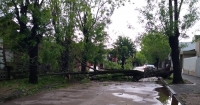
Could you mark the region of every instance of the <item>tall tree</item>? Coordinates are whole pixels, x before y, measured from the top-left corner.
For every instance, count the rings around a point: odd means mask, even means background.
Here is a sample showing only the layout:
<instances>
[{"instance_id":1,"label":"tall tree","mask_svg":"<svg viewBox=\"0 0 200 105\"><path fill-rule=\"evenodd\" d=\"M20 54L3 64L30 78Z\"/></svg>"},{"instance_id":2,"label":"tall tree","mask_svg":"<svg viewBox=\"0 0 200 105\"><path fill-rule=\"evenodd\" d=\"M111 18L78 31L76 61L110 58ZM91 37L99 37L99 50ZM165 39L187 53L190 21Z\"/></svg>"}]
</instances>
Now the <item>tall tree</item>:
<instances>
[{"instance_id":1,"label":"tall tree","mask_svg":"<svg viewBox=\"0 0 200 105\"><path fill-rule=\"evenodd\" d=\"M117 40L114 44L114 46L117 50L118 54L117 56L119 57L117 58L121 60L121 66L124 70L124 65L126 61L126 59L128 59L130 57L134 58L133 57L133 56L136 52L135 46L132 40L127 37L125 37L119 36Z\"/></svg>"},{"instance_id":2,"label":"tall tree","mask_svg":"<svg viewBox=\"0 0 200 105\"><path fill-rule=\"evenodd\" d=\"M87 51L91 53L88 55L89 60L88 58L88 60L89 62L94 64L94 65L93 68L94 66L94 71L96 71L96 67L98 64L103 62L104 58L104 54L106 54L105 48L103 47L105 47L103 43L98 43L100 44L96 44L90 45L90 49Z\"/></svg>"},{"instance_id":3,"label":"tall tree","mask_svg":"<svg viewBox=\"0 0 200 105\"><path fill-rule=\"evenodd\" d=\"M15 36L20 36L16 40L21 47L22 48L26 50L29 56L29 68L30 72L29 77L29 82L32 83L37 83L38 81L37 75L38 63L38 46L41 41L42 37L46 32L45 30L50 21L50 13L47 7L44 2L44 0L38 1L40 0L7 0L3 0L3 5L4 5L2 9L3 13L3 16L11 16L12 18L12 20L17 20L15 21L19 26L19 33ZM47 1L46 1L46 4L49 2ZM16 30L11 30L14 31Z\"/></svg>"},{"instance_id":4,"label":"tall tree","mask_svg":"<svg viewBox=\"0 0 200 105\"><path fill-rule=\"evenodd\" d=\"M74 14L75 9L75 5L76 1L70 0L52 0L51 3L51 8L53 19L53 23L52 21L55 30L55 34L54 35L56 38L56 42L62 46L63 46L65 50L62 51L61 58L59 61L60 65L61 72L64 72L69 71L69 65L72 60L70 57L70 51L72 46L71 44L73 41L75 29L75 12Z\"/></svg>"},{"instance_id":5,"label":"tall tree","mask_svg":"<svg viewBox=\"0 0 200 105\"><path fill-rule=\"evenodd\" d=\"M163 32L163 34L168 36L169 44L171 49L171 53L173 65L173 73L174 77L173 79L173 83L177 84L178 83L183 83L183 79L182 78L180 65L179 58L179 36L184 37L188 36L186 34L187 29L188 29L195 24L195 23L199 18L198 6L195 4L198 4L198 0L181 0L179 3L178 0L167 0L169 1L163 0L159 1L151 0L153 1L147 0L147 5L143 8L145 9L139 9L142 14L143 14L144 18L140 17L140 18L143 22L147 22L146 26L147 32L152 32L159 31ZM182 6L184 6L188 8L188 11L186 12L181 13L182 9L183 11Z\"/></svg>"},{"instance_id":6,"label":"tall tree","mask_svg":"<svg viewBox=\"0 0 200 105\"><path fill-rule=\"evenodd\" d=\"M107 34L103 32L106 27L110 22L110 18L118 4L119 4L123 1L119 1L103 0L78 0L80 1L76 1L75 12L76 17L75 17L77 25L76 26L81 32L83 36L83 40L82 40L84 45L82 51L82 62L81 69L84 73L86 70L86 64L89 58L88 58L90 53L89 50L93 42L94 43L101 43L105 38Z\"/></svg>"},{"instance_id":7,"label":"tall tree","mask_svg":"<svg viewBox=\"0 0 200 105\"><path fill-rule=\"evenodd\" d=\"M141 51L145 56L145 57L149 63L154 63L157 68L158 66L159 61L161 61L165 60L170 52L170 47L168 41L168 37L164 35L160 34L162 33L155 32L157 33L150 33L143 35L142 39L141 40L140 47L141 45Z\"/></svg>"}]
</instances>

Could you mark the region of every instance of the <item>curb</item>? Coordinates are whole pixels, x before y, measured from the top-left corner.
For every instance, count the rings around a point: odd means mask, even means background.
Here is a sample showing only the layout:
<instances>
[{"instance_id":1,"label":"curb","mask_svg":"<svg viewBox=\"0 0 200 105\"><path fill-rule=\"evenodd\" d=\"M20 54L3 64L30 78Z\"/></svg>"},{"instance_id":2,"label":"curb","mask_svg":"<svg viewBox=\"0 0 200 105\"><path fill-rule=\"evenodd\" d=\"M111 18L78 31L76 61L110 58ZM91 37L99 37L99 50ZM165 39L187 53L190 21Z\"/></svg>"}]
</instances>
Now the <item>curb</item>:
<instances>
[{"instance_id":1,"label":"curb","mask_svg":"<svg viewBox=\"0 0 200 105\"><path fill-rule=\"evenodd\" d=\"M171 88L170 87L163 79L164 78L158 78L169 91L171 92L173 98L174 96L176 100L180 103L182 104L180 105L185 105L185 103L178 97L176 92Z\"/></svg>"}]
</instances>

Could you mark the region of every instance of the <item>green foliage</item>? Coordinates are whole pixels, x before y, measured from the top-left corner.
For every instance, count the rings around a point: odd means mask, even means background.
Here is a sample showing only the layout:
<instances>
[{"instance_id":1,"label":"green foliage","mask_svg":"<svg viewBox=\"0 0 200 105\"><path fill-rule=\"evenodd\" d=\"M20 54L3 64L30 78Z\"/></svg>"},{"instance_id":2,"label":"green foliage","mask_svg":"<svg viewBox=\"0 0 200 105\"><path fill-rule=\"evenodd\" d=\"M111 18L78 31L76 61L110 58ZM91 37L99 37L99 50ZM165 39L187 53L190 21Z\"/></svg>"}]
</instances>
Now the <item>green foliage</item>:
<instances>
[{"instance_id":1,"label":"green foliage","mask_svg":"<svg viewBox=\"0 0 200 105\"><path fill-rule=\"evenodd\" d=\"M0 8L1 17L0 15L0 37L2 37L7 46L14 51L21 52L28 54L28 53L33 46L39 45L39 55L34 56L38 58L38 62L41 63L50 64L52 68L50 69L54 69L58 68L58 63L62 57L63 53L68 53L69 58L67 59L70 63L71 68L73 68L74 61L74 55L78 58L85 57L87 61L94 62L103 62L105 52L104 47L104 42L108 35L105 29L111 22L110 19L115 9L120 6L124 4L125 1L119 0L121 1L87 0L89 1L81 0L78 1L74 0L46 0L44 3L39 0L32 1L30 0L25 1L19 0L2 0L2 5ZM84 39L78 40L78 35L76 35L76 32L80 32ZM124 46L123 50L127 52L127 48ZM26 56L27 58L26 60L30 58Z\"/></svg>"},{"instance_id":2,"label":"green foliage","mask_svg":"<svg viewBox=\"0 0 200 105\"><path fill-rule=\"evenodd\" d=\"M90 79L86 78L85 78L81 80L81 83L86 83L90 82Z\"/></svg>"},{"instance_id":3,"label":"green foliage","mask_svg":"<svg viewBox=\"0 0 200 105\"><path fill-rule=\"evenodd\" d=\"M109 85L105 83L104 85L103 83L103 86L107 86Z\"/></svg>"},{"instance_id":4,"label":"green foliage","mask_svg":"<svg viewBox=\"0 0 200 105\"><path fill-rule=\"evenodd\" d=\"M104 59L104 55L106 54L106 49L105 51L104 47L103 43L101 43L97 45L93 45L92 47L89 47L91 48L87 51L91 53L87 54L88 59L89 57L88 61L92 63L97 62L95 63L99 62L97 63L102 63Z\"/></svg>"},{"instance_id":5,"label":"green foliage","mask_svg":"<svg viewBox=\"0 0 200 105\"><path fill-rule=\"evenodd\" d=\"M75 12L74 10L75 20L75 25L80 32L81 30L81 33L80 33L83 37L82 42L83 40L83 45L82 58L82 62L85 63L89 60L90 62L94 61L95 62L101 62L102 60L103 53L102 52L102 44L105 40L107 36L107 33L103 30L111 23L110 19L115 9L123 3L122 1L116 1L108 0L110 1L98 0L88 0L87 2L84 0L81 0L74 2ZM83 68L82 68L83 70L85 69Z\"/></svg>"},{"instance_id":6,"label":"green foliage","mask_svg":"<svg viewBox=\"0 0 200 105\"><path fill-rule=\"evenodd\" d=\"M134 62L138 62L137 63L142 65L146 63L147 61L144 54L141 53L141 50L140 52L136 52L135 59L134 57Z\"/></svg>"},{"instance_id":7,"label":"green foliage","mask_svg":"<svg viewBox=\"0 0 200 105\"><path fill-rule=\"evenodd\" d=\"M105 81L112 80L112 74L105 74L103 75L98 76L98 79L99 77L101 82Z\"/></svg>"},{"instance_id":8,"label":"green foliage","mask_svg":"<svg viewBox=\"0 0 200 105\"><path fill-rule=\"evenodd\" d=\"M61 55L61 53L64 49L62 46L56 43L51 40L46 40L44 37L44 39L40 45L39 50L39 62L45 64L50 64L53 70L57 69L59 65L58 64L58 59Z\"/></svg>"},{"instance_id":9,"label":"green foliage","mask_svg":"<svg viewBox=\"0 0 200 105\"><path fill-rule=\"evenodd\" d=\"M118 54L116 54L119 60L121 60L122 64L122 69L124 64L123 63L123 62L125 63L127 58L132 57L132 59L136 51L135 46L132 40L127 37L125 37L119 36L117 40L114 44L114 48L115 48L117 52L116 53Z\"/></svg>"},{"instance_id":10,"label":"green foliage","mask_svg":"<svg viewBox=\"0 0 200 105\"><path fill-rule=\"evenodd\" d=\"M126 77L122 74L120 73L116 73L118 74L108 74L100 75L96 76L96 79L99 79L101 82L106 81L131 81L132 79L131 77L130 79L127 75ZM106 85L105 84L105 86L106 86Z\"/></svg>"},{"instance_id":11,"label":"green foliage","mask_svg":"<svg viewBox=\"0 0 200 105\"><path fill-rule=\"evenodd\" d=\"M105 61L104 62L104 67L107 69L121 69L121 67L117 62Z\"/></svg>"},{"instance_id":12,"label":"green foliage","mask_svg":"<svg viewBox=\"0 0 200 105\"><path fill-rule=\"evenodd\" d=\"M64 78L65 77L59 76L43 76L38 78L39 79L39 83L37 84L29 84L28 80L27 78L23 79L19 79L7 81L0 81L0 88L9 88L9 89L14 91L17 90L21 91L24 93L21 95L29 95L34 94L42 90L51 89L49 90L54 89L61 88L66 86L69 85L69 81L68 83Z\"/></svg>"},{"instance_id":13,"label":"green foliage","mask_svg":"<svg viewBox=\"0 0 200 105\"><path fill-rule=\"evenodd\" d=\"M153 63L157 61L155 60L158 59L161 61L165 60L168 55L170 52L170 47L168 43L168 37L164 35L163 35L160 33L147 33L149 34L145 34L142 39L140 44L141 46L141 53L144 54L144 55L146 59L149 63Z\"/></svg>"},{"instance_id":14,"label":"green foliage","mask_svg":"<svg viewBox=\"0 0 200 105\"><path fill-rule=\"evenodd\" d=\"M123 57L127 59L127 58L132 57L133 57L133 56L135 53L136 52L134 43L133 42L132 40L127 37L125 37L119 36L117 40L114 44L114 46L117 50L118 55L117 53L118 59L122 59Z\"/></svg>"},{"instance_id":15,"label":"green foliage","mask_svg":"<svg viewBox=\"0 0 200 105\"><path fill-rule=\"evenodd\" d=\"M152 32L161 31L166 34L165 35L169 36L174 35L175 23L178 23L179 29L181 29L180 32L181 37L185 38L186 37L187 37L186 33L188 30L190 28L195 25L195 24L199 19L199 6L195 5L199 3L199 1L197 0L181 0L181 2L178 2L178 9L179 10L175 11L175 7L174 4L171 8L169 5L169 1L164 0L156 1L154 0L150 1L148 0L147 5L143 8L138 9L142 15L142 16L139 17L140 22L144 23L145 21L146 26L146 28L145 26L147 32ZM178 13L178 22L173 19L172 20L171 22L170 18L170 14L173 18L175 12L179 12ZM184 8L184 12L182 11L183 6Z\"/></svg>"},{"instance_id":16,"label":"green foliage","mask_svg":"<svg viewBox=\"0 0 200 105\"><path fill-rule=\"evenodd\" d=\"M169 1L163 0L158 1L152 0L148 0L146 6L141 9L140 8L140 12L143 16L144 17L140 17L141 21L142 22L146 22L145 24L146 32L162 32L163 34L168 36L169 44L170 44L173 61L174 74L173 83L183 83L183 80L181 76L180 62L179 57L179 53L176 51L179 50L179 38L180 36L184 38L189 36L186 33L188 29L195 25L199 19L199 10L198 12L199 6L195 4L199 4L199 0L180 0L182 1L176 0L167 0ZM184 9L181 7L185 6ZM187 10L185 11L183 13L183 10Z\"/></svg>"},{"instance_id":17,"label":"green foliage","mask_svg":"<svg viewBox=\"0 0 200 105\"><path fill-rule=\"evenodd\" d=\"M124 69L128 70L132 70L134 68L132 64L133 63L133 59L134 58L130 57L126 60L125 66L124 64Z\"/></svg>"}]
</instances>

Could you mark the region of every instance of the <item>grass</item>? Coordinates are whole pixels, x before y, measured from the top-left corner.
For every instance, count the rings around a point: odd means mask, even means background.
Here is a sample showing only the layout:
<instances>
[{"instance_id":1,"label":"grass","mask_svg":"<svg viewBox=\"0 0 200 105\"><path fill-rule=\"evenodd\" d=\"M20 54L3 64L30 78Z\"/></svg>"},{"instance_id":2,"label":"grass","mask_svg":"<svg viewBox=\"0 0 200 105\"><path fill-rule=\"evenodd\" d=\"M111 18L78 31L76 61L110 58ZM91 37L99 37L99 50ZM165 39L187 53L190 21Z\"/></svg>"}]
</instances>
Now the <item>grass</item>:
<instances>
[{"instance_id":1,"label":"grass","mask_svg":"<svg viewBox=\"0 0 200 105\"><path fill-rule=\"evenodd\" d=\"M64 87L69 85L70 83L71 82L67 82L64 78L65 77L59 76L43 76L38 78L38 84L31 84L28 82L28 78L22 79L10 80L4 81L0 81L0 93L2 90L2 92L6 90L7 91L15 91L17 90L25 93L25 95L30 95L35 93L44 89L46 90L47 89L54 89Z\"/></svg>"},{"instance_id":2,"label":"grass","mask_svg":"<svg viewBox=\"0 0 200 105\"><path fill-rule=\"evenodd\" d=\"M124 75L120 73L115 73L117 74L108 74L98 75L97 74L96 79L102 82L105 81L132 81L132 78L128 77L129 76L124 76Z\"/></svg>"},{"instance_id":3,"label":"grass","mask_svg":"<svg viewBox=\"0 0 200 105\"><path fill-rule=\"evenodd\" d=\"M173 79L173 75L170 75L170 77L166 79L163 80L168 84L171 84Z\"/></svg>"},{"instance_id":4,"label":"grass","mask_svg":"<svg viewBox=\"0 0 200 105\"><path fill-rule=\"evenodd\" d=\"M108 86L108 84L103 84L103 86Z\"/></svg>"},{"instance_id":5,"label":"grass","mask_svg":"<svg viewBox=\"0 0 200 105\"><path fill-rule=\"evenodd\" d=\"M172 84L173 79L173 75L172 75L168 78L163 80L168 84ZM193 84L189 81L184 79L185 80L183 80L185 84Z\"/></svg>"},{"instance_id":6,"label":"grass","mask_svg":"<svg viewBox=\"0 0 200 105\"><path fill-rule=\"evenodd\" d=\"M81 80L81 83L86 83L90 82L90 79L86 78L85 78Z\"/></svg>"}]
</instances>

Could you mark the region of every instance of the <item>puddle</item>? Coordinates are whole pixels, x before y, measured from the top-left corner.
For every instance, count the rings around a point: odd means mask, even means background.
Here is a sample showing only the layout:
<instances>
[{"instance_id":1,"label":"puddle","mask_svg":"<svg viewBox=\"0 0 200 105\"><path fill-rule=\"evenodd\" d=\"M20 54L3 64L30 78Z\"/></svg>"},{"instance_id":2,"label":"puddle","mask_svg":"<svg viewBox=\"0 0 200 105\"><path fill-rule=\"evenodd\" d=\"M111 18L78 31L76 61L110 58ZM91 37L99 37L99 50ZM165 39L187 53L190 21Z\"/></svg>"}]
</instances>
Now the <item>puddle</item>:
<instances>
[{"instance_id":1,"label":"puddle","mask_svg":"<svg viewBox=\"0 0 200 105\"><path fill-rule=\"evenodd\" d=\"M136 95L132 95L124 93L113 93L113 95L118 97L132 99L134 101L135 101L139 102L143 100L143 97L138 96Z\"/></svg>"},{"instance_id":2,"label":"puddle","mask_svg":"<svg viewBox=\"0 0 200 105\"><path fill-rule=\"evenodd\" d=\"M147 78L143 78L138 81L142 82L153 82L158 81L158 78L156 77L151 77Z\"/></svg>"},{"instance_id":3,"label":"puddle","mask_svg":"<svg viewBox=\"0 0 200 105\"><path fill-rule=\"evenodd\" d=\"M171 93L166 87L162 86L163 87L158 87L154 89L154 90L158 92L158 98L155 99L159 100L163 105L181 105L181 103L177 101L175 97L174 96L173 97ZM139 81L144 82L157 82L155 83L160 84L158 78L154 77L149 77L151 78L143 78Z\"/></svg>"},{"instance_id":4,"label":"puddle","mask_svg":"<svg viewBox=\"0 0 200 105\"><path fill-rule=\"evenodd\" d=\"M122 91L120 92L113 93L114 96L123 98L130 99L134 102L142 103L157 102L154 100L160 101L156 104L153 105L161 105L159 104L166 105L182 105L181 103L177 101L175 97L171 95L171 92L165 87L160 84L158 78L154 77L149 77L151 78L145 78L141 79L139 83L136 86L136 82L134 86L122 85L115 85L110 87L110 90L118 90ZM154 97L154 99L151 98ZM143 96L146 95L148 96Z\"/></svg>"},{"instance_id":5,"label":"puddle","mask_svg":"<svg viewBox=\"0 0 200 105\"><path fill-rule=\"evenodd\" d=\"M158 96L160 96L156 99L158 100L164 105L183 105L181 103L177 101L175 97L171 95L170 91L165 87L161 87L157 88L154 90L158 92Z\"/></svg>"}]
</instances>

